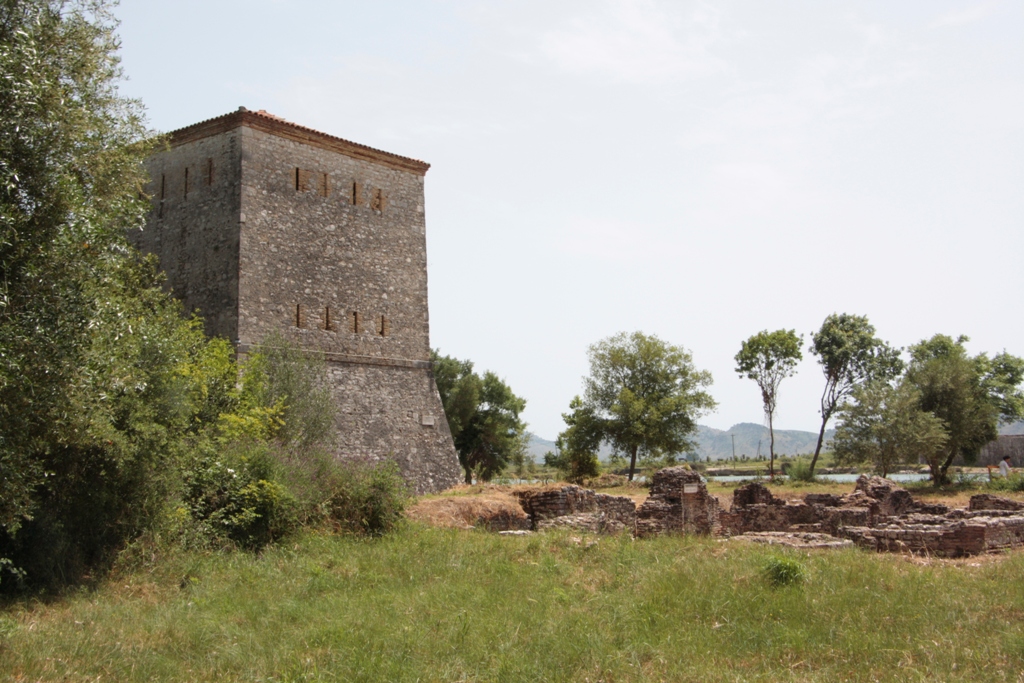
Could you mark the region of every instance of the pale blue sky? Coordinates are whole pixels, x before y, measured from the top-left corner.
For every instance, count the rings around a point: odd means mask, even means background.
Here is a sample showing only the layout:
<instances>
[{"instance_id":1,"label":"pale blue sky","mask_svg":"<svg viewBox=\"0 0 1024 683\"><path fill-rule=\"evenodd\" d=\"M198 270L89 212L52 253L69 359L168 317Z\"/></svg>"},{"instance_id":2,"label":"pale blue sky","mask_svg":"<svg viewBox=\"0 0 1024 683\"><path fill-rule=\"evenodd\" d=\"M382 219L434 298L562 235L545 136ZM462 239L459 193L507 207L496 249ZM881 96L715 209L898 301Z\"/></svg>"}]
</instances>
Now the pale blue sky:
<instances>
[{"instance_id":1,"label":"pale blue sky","mask_svg":"<svg viewBox=\"0 0 1024 683\"><path fill-rule=\"evenodd\" d=\"M735 376L733 358L743 339L762 329L793 328L807 336L831 312L867 314L883 338L903 347L937 332L970 335L972 351L1024 353L1024 191L1024 4L1017 2L673 2L608 0L491 2L324 2L312 0L183 1L163 3L123 0L119 10L127 93L145 101L153 128L166 131L246 106L359 142L432 163L426 182L432 342L443 351L497 372L528 402L526 418L539 435L552 439L586 369L586 346L617 331L641 330L692 350L695 365L713 372L719 410L700 421L715 427L763 419L756 386ZM817 430L821 374L808 353L798 376L783 383L776 425L785 428Z\"/></svg>"}]
</instances>

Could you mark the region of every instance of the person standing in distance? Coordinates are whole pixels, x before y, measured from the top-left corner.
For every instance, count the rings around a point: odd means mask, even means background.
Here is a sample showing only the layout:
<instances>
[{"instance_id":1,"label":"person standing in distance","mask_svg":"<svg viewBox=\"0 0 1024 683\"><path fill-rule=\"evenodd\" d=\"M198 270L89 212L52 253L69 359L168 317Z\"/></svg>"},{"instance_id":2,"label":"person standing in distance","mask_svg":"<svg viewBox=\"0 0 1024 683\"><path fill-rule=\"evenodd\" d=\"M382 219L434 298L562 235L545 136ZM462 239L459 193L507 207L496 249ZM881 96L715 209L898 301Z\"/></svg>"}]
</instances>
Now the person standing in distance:
<instances>
[{"instance_id":1,"label":"person standing in distance","mask_svg":"<svg viewBox=\"0 0 1024 683\"><path fill-rule=\"evenodd\" d=\"M1009 477L1011 470L1010 463L1011 457L1008 455L1003 457L1003 458L999 465L1000 474L1005 478Z\"/></svg>"}]
</instances>

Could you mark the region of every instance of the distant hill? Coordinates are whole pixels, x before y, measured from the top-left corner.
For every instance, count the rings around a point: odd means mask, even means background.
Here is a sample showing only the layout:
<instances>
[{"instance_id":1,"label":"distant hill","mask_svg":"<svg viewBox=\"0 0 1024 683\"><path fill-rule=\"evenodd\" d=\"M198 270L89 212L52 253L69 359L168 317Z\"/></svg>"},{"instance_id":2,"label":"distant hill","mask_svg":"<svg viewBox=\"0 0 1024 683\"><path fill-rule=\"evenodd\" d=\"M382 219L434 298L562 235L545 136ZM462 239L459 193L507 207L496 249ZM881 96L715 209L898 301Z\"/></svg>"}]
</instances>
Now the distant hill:
<instances>
[{"instance_id":1,"label":"distant hill","mask_svg":"<svg viewBox=\"0 0 1024 683\"><path fill-rule=\"evenodd\" d=\"M1024 434L1024 420L1023 420L1000 427L999 433L1003 435L1013 435Z\"/></svg>"},{"instance_id":2,"label":"distant hill","mask_svg":"<svg viewBox=\"0 0 1024 683\"><path fill-rule=\"evenodd\" d=\"M697 452L701 459L709 457L713 460L725 459L731 457L733 450L733 437L735 437L735 452L737 456L746 455L750 458L757 456L760 440L760 453L767 456L769 448L769 433L767 427L753 423L739 423L724 431L698 424L696 439L698 445ZM814 452L817 438L817 432L794 430L775 430L775 451L777 455L809 454ZM546 452L555 450L555 443L531 433L527 452L539 463L543 461L543 457ZM1024 420L1000 428L1000 433L1005 435L1024 434ZM606 460L613 451L605 444L600 451L601 460ZM826 448L829 439L834 435L834 430L830 429L825 432Z\"/></svg>"},{"instance_id":3,"label":"distant hill","mask_svg":"<svg viewBox=\"0 0 1024 683\"><path fill-rule=\"evenodd\" d=\"M550 441L542 438L530 432L530 440L527 447L527 452L535 461L539 463L543 462L544 454L549 451L555 451L556 449L554 441Z\"/></svg>"},{"instance_id":4,"label":"distant hill","mask_svg":"<svg viewBox=\"0 0 1024 683\"><path fill-rule=\"evenodd\" d=\"M734 441L736 456L746 455L751 459L758 454L767 455L769 451L770 437L768 427L753 423L739 423L724 431L699 425L697 437L698 446L697 453L703 459L709 457L714 460L732 457ZM813 453L816 445L818 434L814 432L795 430L775 430L775 455L789 455ZM832 437L834 430L827 430L825 436L826 441Z\"/></svg>"},{"instance_id":5,"label":"distant hill","mask_svg":"<svg viewBox=\"0 0 1024 683\"><path fill-rule=\"evenodd\" d=\"M725 431L699 425L696 440L698 445L697 452L701 459L709 457L713 460L731 457L733 450L733 437L735 437L735 452L737 456L745 455L752 459L758 454L760 440L760 454L767 455L769 451L769 433L767 427L752 423L740 423ZM783 455L813 453L818 433L798 430L775 430L775 451L777 455ZM541 462L546 451L555 451L555 443L532 434L528 447L528 452L537 462ZM605 445L600 452L601 458L606 459L611 453L611 449ZM833 435L834 430L828 430L825 436L827 441Z\"/></svg>"}]
</instances>

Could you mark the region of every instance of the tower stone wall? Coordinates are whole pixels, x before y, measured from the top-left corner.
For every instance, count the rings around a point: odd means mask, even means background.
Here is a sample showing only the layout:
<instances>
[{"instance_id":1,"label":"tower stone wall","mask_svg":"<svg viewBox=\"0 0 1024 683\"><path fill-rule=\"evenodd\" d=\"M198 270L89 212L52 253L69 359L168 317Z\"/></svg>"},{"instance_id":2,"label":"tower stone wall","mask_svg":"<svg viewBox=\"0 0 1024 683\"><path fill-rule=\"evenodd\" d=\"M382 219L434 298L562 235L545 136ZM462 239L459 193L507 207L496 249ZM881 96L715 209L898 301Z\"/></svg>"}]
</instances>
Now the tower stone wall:
<instances>
[{"instance_id":1,"label":"tower stone wall","mask_svg":"<svg viewBox=\"0 0 1024 683\"><path fill-rule=\"evenodd\" d=\"M308 352L324 356L336 408L337 456L395 460L417 492L441 490L459 481L459 466L434 381L430 361L424 205L424 177L428 164L345 141L265 114L243 110L172 132L169 146L149 161L153 207L146 229L132 236L139 249L157 254L172 290L190 311L197 310L205 317L207 333L228 337L243 355L276 330Z\"/></svg>"}]
</instances>

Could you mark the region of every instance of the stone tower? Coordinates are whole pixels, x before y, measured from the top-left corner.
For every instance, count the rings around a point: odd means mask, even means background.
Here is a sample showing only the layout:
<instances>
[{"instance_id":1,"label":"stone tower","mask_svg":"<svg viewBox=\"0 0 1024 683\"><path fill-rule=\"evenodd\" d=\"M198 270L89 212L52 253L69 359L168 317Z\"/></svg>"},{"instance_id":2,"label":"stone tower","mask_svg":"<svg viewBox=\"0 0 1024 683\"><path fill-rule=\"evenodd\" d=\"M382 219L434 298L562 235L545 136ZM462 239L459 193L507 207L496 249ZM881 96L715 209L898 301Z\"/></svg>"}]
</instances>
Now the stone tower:
<instances>
[{"instance_id":1,"label":"stone tower","mask_svg":"<svg viewBox=\"0 0 1024 683\"><path fill-rule=\"evenodd\" d=\"M393 458L416 492L438 491L460 481L460 469L432 373L430 359L424 207L424 176L430 165L305 128L269 114L242 109L170 133L170 145L148 161L154 206L146 229L131 236L139 250L156 254L174 293L189 311L198 310L205 320L207 334L227 337L243 355L275 329L307 351L324 356L336 406L337 456L373 459Z\"/></svg>"}]
</instances>

